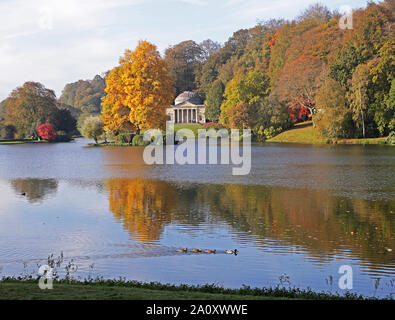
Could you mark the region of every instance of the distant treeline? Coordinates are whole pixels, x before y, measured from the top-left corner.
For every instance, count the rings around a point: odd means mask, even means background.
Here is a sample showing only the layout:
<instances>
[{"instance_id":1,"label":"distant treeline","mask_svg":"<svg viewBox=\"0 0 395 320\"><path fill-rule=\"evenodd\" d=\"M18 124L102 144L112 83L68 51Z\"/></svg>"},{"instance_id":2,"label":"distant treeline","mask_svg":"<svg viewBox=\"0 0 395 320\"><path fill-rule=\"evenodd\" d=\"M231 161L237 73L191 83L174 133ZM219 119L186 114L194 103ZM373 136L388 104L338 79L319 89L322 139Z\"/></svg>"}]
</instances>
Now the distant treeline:
<instances>
[{"instance_id":1,"label":"distant treeline","mask_svg":"<svg viewBox=\"0 0 395 320\"><path fill-rule=\"evenodd\" d=\"M238 30L223 45L208 39L200 43L188 40L167 48L164 57L170 77L175 81L175 96L184 91L195 91L206 101L206 118L225 127L238 128L251 128L258 139L267 139L291 127L294 123L312 118L316 130L322 135L329 138L352 138L384 136L395 130L395 101L394 68L395 45L394 36L394 2L386 0L378 4L369 3L366 8L353 11L353 29L343 29L339 27L340 13L331 11L323 5L312 5L293 21L279 20L261 21L254 28ZM89 115L100 114L102 99L105 95L106 77L97 75L93 80L82 80L66 85L61 96L53 105L62 112L65 119L70 115L80 123ZM0 104L0 132L7 125L14 125L17 138L26 136L30 126L17 123L6 110L14 91L9 98ZM55 124L58 130L74 130L71 125L68 129Z\"/></svg>"}]
</instances>

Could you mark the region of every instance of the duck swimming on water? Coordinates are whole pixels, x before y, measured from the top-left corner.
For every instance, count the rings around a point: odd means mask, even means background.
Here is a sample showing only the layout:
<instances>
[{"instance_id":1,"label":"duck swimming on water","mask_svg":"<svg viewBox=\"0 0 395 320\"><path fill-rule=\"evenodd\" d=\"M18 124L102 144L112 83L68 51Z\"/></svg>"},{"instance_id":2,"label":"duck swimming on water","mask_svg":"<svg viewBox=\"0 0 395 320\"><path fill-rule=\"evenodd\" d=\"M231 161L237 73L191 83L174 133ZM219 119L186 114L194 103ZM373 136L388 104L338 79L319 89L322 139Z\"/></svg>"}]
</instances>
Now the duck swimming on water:
<instances>
[{"instance_id":1,"label":"duck swimming on water","mask_svg":"<svg viewBox=\"0 0 395 320\"><path fill-rule=\"evenodd\" d=\"M178 249L177 252L181 253L185 253L189 250L186 248L182 249Z\"/></svg>"},{"instance_id":2,"label":"duck swimming on water","mask_svg":"<svg viewBox=\"0 0 395 320\"><path fill-rule=\"evenodd\" d=\"M205 250L205 253L210 254L215 254L216 253L216 249L212 250Z\"/></svg>"},{"instance_id":3,"label":"duck swimming on water","mask_svg":"<svg viewBox=\"0 0 395 320\"><path fill-rule=\"evenodd\" d=\"M238 250L236 249L234 250L226 250L225 253L228 254L232 254L237 255L238 254Z\"/></svg>"},{"instance_id":4,"label":"duck swimming on water","mask_svg":"<svg viewBox=\"0 0 395 320\"><path fill-rule=\"evenodd\" d=\"M201 253L202 251L202 249L192 249L191 251L194 253Z\"/></svg>"}]
</instances>

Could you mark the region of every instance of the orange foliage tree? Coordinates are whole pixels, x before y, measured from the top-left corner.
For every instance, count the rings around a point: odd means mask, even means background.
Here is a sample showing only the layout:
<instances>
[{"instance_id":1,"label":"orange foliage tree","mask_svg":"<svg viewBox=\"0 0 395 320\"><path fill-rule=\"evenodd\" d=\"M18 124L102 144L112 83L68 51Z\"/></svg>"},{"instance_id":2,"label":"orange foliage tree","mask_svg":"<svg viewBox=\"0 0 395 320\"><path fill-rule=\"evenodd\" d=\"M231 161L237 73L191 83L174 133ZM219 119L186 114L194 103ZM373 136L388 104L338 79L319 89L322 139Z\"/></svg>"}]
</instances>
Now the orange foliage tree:
<instances>
[{"instance_id":1,"label":"orange foliage tree","mask_svg":"<svg viewBox=\"0 0 395 320\"><path fill-rule=\"evenodd\" d=\"M105 129L117 133L121 131L134 131L138 133L142 130L153 128L163 128L166 120L166 107L170 105L174 95L175 90L173 80L169 77L166 65L159 53L156 46L146 41L140 41L135 51L126 50L124 55L120 60L120 65L111 70L106 80L106 95L103 99L102 108L102 119Z\"/></svg>"}]
</instances>

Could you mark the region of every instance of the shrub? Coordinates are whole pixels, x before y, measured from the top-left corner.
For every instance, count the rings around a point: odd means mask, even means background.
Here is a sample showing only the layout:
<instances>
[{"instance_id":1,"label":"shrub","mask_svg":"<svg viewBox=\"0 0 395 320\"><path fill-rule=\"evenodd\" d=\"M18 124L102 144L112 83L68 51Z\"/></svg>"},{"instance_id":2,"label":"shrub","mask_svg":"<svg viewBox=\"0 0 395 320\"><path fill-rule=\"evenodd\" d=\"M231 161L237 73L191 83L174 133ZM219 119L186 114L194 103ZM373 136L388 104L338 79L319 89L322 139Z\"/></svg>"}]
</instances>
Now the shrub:
<instances>
[{"instance_id":1,"label":"shrub","mask_svg":"<svg viewBox=\"0 0 395 320\"><path fill-rule=\"evenodd\" d=\"M9 140L10 139L14 139L15 137L16 132L16 128L12 125L7 125L2 128L1 127L0 134L0 139L5 139Z\"/></svg>"},{"instance_id":2,"label":"shrub","mask_svg":"<svg viewBox=\"0 0 395 320\"><path fill-rule=\"evenodd\" d=\"M386 144L395 145L395 131L392 131L389 135L386 141Z\"/></svg>"},{"instance_id":3,"label":"shrub","mask_svg":"<svg viewBox=\"0 0 395 320\"><path fill-rule=\"evenodd\" d=\"M64 131L58 131L57 134L56 142L70 142L72 139L70 135Z\"/></svg>"},{"instance_id":4,"label":"shrub","mask_svg":"<svg viewBox=\"0 0 395 320\"><path fill-rule=\"evenodd\" d=\"M121 133L116 137L116 141L120 143L129 143L127 144L131 145L133 141L133 139L135 135L134 133Z\"/></svg>"},{"instance_id":5,"label":"shrub","mask_svg":"<svg viewBox=\"0 0 395 320\"><path fill-rule=\"evenodd\" d=\"M56 140L58 136L56 131L52 125L50 124L42 124L44 125L40 125L37 129L37 132L40 138L50 141L54 141Z\"/></svg>"},{"instance_id":6,"label":"shrub","mask_svg":"<svg viewBox=\"0 0 395 320\"><path fill-rule=\"evenodd\" d=\"M148 146L146 145L150 144L150 142L144 141L143 136L144 135L136 135L133 137L132 144L134 146Z\"/></svg>"},{"instance_id":7,"label":"shrub","mask_svg":"<svg viewBox=\"0 0 395 320\"><path fill-rule=\"evenodd\" d=\"M214 123L211 122L203 124L202 128L207 130L208 129L215 129L219 130L220 129L224 129L224 128L226 129L224 125L219 123Z\"/></svg>"}]
</instances>

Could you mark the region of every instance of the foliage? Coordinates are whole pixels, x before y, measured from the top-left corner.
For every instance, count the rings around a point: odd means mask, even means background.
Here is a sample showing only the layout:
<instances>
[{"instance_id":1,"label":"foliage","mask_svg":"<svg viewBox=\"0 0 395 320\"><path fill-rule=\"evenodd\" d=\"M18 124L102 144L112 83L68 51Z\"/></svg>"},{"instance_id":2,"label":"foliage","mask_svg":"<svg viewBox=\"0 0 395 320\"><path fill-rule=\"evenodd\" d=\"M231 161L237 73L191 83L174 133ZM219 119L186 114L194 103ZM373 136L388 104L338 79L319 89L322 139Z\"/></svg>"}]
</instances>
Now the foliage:
<instances>
[{"instance_id":1,"label":"foliage","mask_svg":"<svg viewBox=\"0 0 395 320\"><path fill-rule=\"evenodd\" d=\"M392 131L389 135L386 141L386 145L387 144L395 145L395 131Z\"/></svg>"},{"instance_id":2,"label":"foliage","mask_svg":"<svg viewBox=\"0 0 395 320\"><path fill-rule=\"evenodd\" d=\"M5 126L0 126L0 139L10 140L15 138L16 130L15 126L11 125L3 125Z\"/></svg>"},{"instance_id":3,"label":"foliage","mask_svg":"<svg viewBox=\"0 0 395 320\"><path fill-rule=\"evenodd\" d=\"M143 135L138 134L134 136L132 141L132 145L135 146L145 146L149 144L151 142L144 141L144 139Z\"/></svg>"},{"instance_id":4,"label":"foliage","mask_svg":"<svg viewBox=\"0 0 395 320\"><path fill-rule=\"evenodd\" d=\"M101 100L105 95L104 88L105 90L105 81L100 75L96 75L93 80L80 80L74 83L70 83L65 86L59 99L59 103L65 108L71 108L78 111L73 111L76 113L80 112L81 113L96 114L101 112Z\"/></svg>"},{"instance_id":5,"label":"foliage","mask_svg":"<svg viewBox=\"0 0 395 320\"><path fill-rule=\"evenodd\" d=\"M315 124L319 133L323 136L329 138L349 137L352 132L351 113L347 106L346 91L339 83L331 78L328 78L320 89L317 91L316 102L318 112L315 118Z\"/></svg>"},{"instance_id":6,"label":"foliage","mask_svg":"<svg viewBox=\"0 0 395 320\"><path fill-rule=\"evenodd\" d=\"M98 139L103 135L104 131L102 122L98 116L89 116L89 117L85 119L82 129L82 134L85 138L90 139L94 139L96 144L98 143Z\"/></svg>"},{"instance_id":7,"label":"foliage","mask_svg":"<svg viewBox=\"0 0 395 320\"><path fill-rule=\"evenodd\" d=\"M225 125L230 124L228 123L234 124L238 127L252 126L254 122L256 110L256 102L267 95L269 86L268 79L264 73L258 70L253 70L244 75L239 75L230 81L225 90L224 97L224 101L221 106L221 115L220 122ZM244 115L241 113L247 113Z\"/></svg>"},{"instance_id":8,"label":"foliage","mask_svg":"<svg viewBox=\"0 0 395 320\"><path fill-rule=\"evenodd\" d=\"M207 93L207 95L205 103L206 109L205 114L206 118L212 121L217 122L218 122L220 116L221 110L221 105L223 101L224 87L223 82L219 79L215 81L214 81Z\"/></svg>"},{"instance_id":9,"label":"foliage","mask_svg":"<svg viewBox=\"0 0 395 320\"><path fill-rule=\"evenodd\" d=\"M205 54L201 46L191 40L182 42L174 46L168 48L165 53L165 62L166 62L170 77L175 81L176 93L174 94L178 95L185 91L192 91L196 89L196 78L200 71L202 59Z\"/></svg>"},{"instance_id":10,"label":"foliage","mask_svg":"<svg viewBox=\"0 0 395 320\"><path fill-rule=\"evenodd\" d=\"M38 127L37 128L37 132L39 136L40 137L45 140L52 141L56 140L58 136L56 131L54 127L50 124L43 124Z\"/></svg>"},{"instance_id":11,"label":"foliage","mask_svg":"<svg viewBox=\"0 0 395 320\"><path fill-rule=\"evenodd\" d=\"M276 91L278 92L280 99L290 105L296 104L309 109L311 114L314 115L316 111L315 102L315 95L317 90L320 86L322 79L324 70L322 61L318 58L310 56L302 56L297 59L285 67L277 84Z\"/></svg>"},{"instance_id":12,"label":"foliage","mask_svg":"<svg viewBox=\"0 0 395 320\"><path fill-rule=\"evenodd\" d=\"M140 41L135 51L126 50L125 54L120 60L120 65L111 70L106 80L106 90L107 96L103 98L103 104L102 119L105 129L114 133L122 131L131 131L139 134L141 130L153 128L163 128L166 120L166 107L170 105L174 95L174 91L173 82L168 74L165 63L154 45L146 41Z\"/></svg>"}]
</instances>

